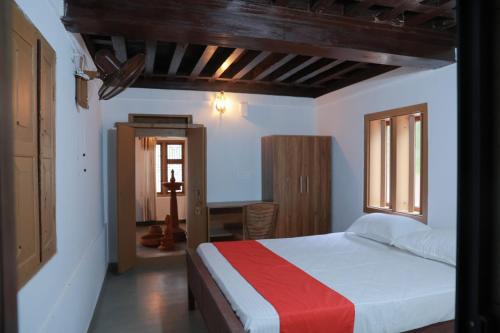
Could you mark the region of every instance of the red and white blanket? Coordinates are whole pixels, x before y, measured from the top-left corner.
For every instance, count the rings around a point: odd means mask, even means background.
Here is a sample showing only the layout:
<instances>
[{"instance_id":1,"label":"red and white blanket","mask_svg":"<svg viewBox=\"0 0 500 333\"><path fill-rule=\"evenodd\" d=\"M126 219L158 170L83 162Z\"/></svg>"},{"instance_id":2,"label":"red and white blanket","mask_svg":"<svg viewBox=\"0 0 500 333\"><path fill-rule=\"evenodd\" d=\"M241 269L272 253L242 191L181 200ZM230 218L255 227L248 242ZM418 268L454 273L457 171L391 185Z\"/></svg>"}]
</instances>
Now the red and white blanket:
<instances>
[{"instance_id":1,"label":"red and white blanket","mask_svg":"<svg viewBox=\"0 0 500 333\"><path fill-rule=\"evenodd\" d=\"M342 295L326 286L302 270L255 241L227 242L213 243L217 249L245 280L273 306L279 315L280 327L280 332L287 333L353 333L355 311L354 304Z\"/></svg>"},{"instance_id":2,"label":"red and white blanket","mask_svg":"<svg viewBox=\"0 0 500 333\"><path fill-rule=\"evenodd\" d=\"M455 269L448 265L419 257L384 244L342 233L293 238L238 242L208 243L199 245L197 252L222 292L240 320L246 332L255 333L306 332L345 332L362 333L403 332L454 318Z\"/></svg>"}]
</instances>

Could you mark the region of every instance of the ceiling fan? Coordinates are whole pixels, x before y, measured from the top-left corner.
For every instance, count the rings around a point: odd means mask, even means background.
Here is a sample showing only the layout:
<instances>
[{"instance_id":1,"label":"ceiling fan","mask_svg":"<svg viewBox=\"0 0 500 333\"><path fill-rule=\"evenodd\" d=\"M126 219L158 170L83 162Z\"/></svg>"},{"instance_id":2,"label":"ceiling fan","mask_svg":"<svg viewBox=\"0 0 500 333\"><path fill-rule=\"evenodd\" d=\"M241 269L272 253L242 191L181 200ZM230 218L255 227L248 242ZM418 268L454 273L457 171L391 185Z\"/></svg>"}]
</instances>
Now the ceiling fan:
<instances>
[{"instance_id":1,"label":"ceiling fan","mask_svg":"<svg viewBox=\"0 0 500 333\"><path fill-rule=\"evenodd\" d=\"M103 84L98 93L100 100L108 100L122 92L133 84L141 74L143 72L145 65L145 55L141 53L134 56L124 62L120 62L111 50L107 49L103 49L96 52L94 59L95 64L98 69L97 71L78 70L75 74L80 80L89 81L87 80L99 79L103 81ZM87 108L88 108L88 102L83 105L79 103L79 104ZM77 87L77 102L79 99ZM86 98L86 90L84 94Z\"/></svg>"}]
</instances>

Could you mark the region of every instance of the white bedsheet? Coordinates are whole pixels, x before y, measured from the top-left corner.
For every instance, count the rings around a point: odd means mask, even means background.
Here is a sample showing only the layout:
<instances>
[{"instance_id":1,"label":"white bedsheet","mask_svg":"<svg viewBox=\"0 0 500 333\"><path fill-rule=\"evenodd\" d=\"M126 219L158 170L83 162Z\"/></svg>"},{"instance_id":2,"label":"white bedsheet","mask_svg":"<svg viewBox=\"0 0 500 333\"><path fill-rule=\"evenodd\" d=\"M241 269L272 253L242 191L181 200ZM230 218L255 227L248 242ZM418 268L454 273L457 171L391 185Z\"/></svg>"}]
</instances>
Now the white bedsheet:
<instances>
[{"instance_id":1,"label":"white bedsheet","mask_svg":"<svg viewBox=\"0 0 500 333\"><path fill-rule=\"evenodd\" d=\"M334 233L332 234L284 239L262 240L260 243L347 298L355 305L355 333L364 333L403 332L454 318L455 284L455 268L449 265L420 257L387 245L346 233ZM197 251L214 279L228 300L247 332L256 333L279 333L279 317L273 306L258 293L229 263L211 243L200 244Z\"/></svg>"}]
</instances>

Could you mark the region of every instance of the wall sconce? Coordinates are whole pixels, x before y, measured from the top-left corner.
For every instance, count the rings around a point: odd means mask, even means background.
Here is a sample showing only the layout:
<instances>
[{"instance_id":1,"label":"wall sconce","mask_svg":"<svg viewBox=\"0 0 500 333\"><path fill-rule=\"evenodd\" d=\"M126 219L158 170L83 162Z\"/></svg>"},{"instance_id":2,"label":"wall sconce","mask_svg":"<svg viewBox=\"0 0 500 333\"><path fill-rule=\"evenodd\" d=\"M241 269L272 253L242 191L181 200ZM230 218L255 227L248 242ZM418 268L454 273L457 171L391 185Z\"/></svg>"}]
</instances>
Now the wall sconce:
<instances>
[{"instance_id":1,"label":"wall sconce","mask_svg":"<svg viewBox=\"0 0 500 333\"><path fill-rule=\"evenodd\" d=\"M226 98L223 91L216 93L215 102L215 107L218 112L222 115L226 110L227 102L226 103Z\"/></svg>"}]
</instances>

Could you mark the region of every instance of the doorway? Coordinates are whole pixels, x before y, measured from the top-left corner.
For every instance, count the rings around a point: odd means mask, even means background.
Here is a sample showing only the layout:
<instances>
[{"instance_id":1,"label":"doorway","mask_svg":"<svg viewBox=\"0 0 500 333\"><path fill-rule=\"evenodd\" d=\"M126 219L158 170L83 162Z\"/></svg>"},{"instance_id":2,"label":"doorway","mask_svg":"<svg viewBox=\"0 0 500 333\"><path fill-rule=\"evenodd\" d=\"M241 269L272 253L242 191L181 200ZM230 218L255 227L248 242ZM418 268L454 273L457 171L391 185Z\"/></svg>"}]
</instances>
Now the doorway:
<instances>
[{"instance_id":1,"label":"doorway","mask_svg":"<svg viewBox=\"0 0 500 333\"><path fill-rule=\"evenodd\" d=\"M187 137L161 136L135 136L135 175L136 231L136 255L138 259L143 260L154 258L183 255L186 248L187 231L186 222L187 205L186 198L186 186L187 178L185 174L188 161L186 156L187 142ZM166 245L165 233L168 223L172 223L172 236Z\"/></svg>"},{"instance_id":2,"label":"doorway","mask_svg":"<svg viewBox=\"0 0 500 333\"><path fill-rule=\"evenodd\" d=\"M207 239L206 215L206 129L203 125L189 124L145 123L116 123L117 131L117 239L118 248L117 269L119 273L125 272L140 261L184 254L187 248L194 248Z\"/></svg>"}]
</instances>

